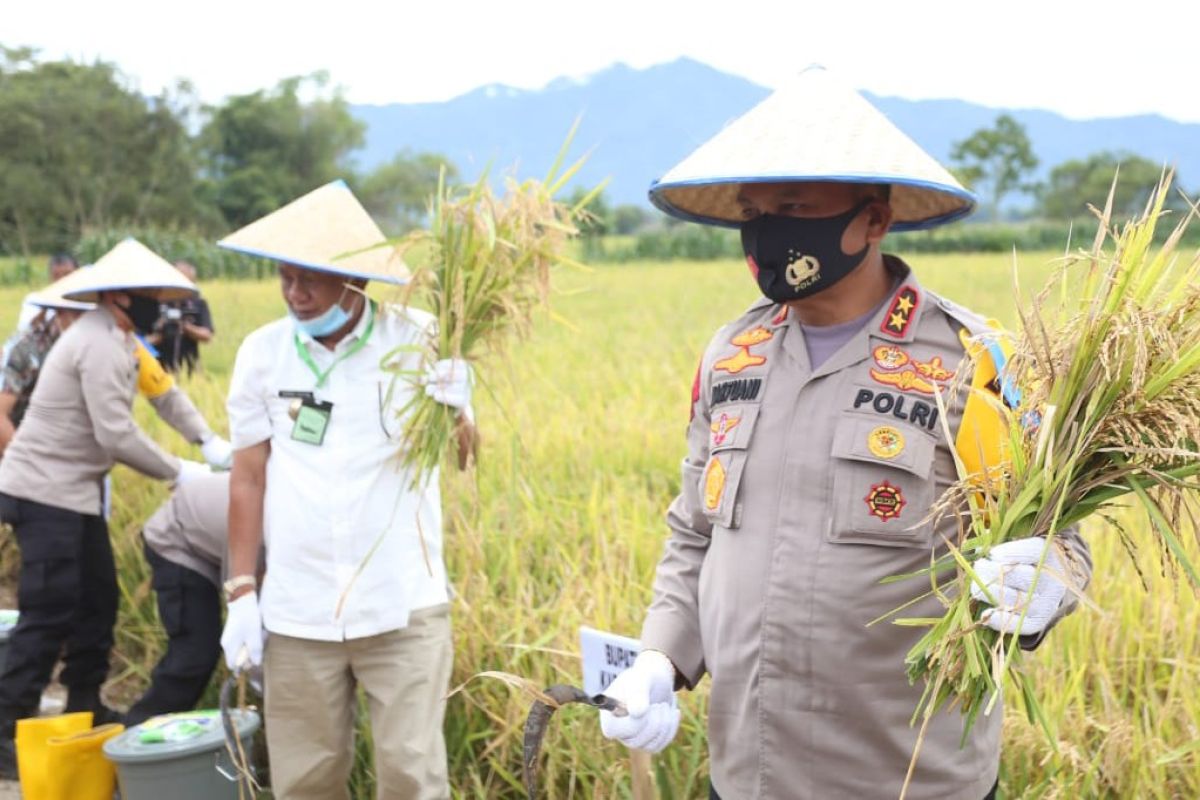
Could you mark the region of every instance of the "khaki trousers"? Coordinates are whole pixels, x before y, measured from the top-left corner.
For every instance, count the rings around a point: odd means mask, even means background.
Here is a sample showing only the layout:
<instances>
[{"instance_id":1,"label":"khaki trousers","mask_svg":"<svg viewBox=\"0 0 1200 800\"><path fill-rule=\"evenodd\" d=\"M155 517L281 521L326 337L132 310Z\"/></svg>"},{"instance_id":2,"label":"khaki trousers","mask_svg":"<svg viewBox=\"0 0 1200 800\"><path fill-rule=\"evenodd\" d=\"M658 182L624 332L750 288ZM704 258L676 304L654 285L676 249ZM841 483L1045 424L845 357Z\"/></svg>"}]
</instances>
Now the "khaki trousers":
<instances>
[{"instance_id":1,"label":"khaki trousers","mask_svg":"<svg viewBox=\"0 0 1200 800\"><path fill-rule=\"evenodd\" d=\"M452 648L448 605L414 611L406 628L374 636L338 642L317 641L271 634L267 641L264 664L266 736L271 765L271 781L276 800L335 800L350 797L348 783L354 757L355 688L361 686L367 698L371 724L378 800L439 800L449 797L446 753L442 727L452 660Z\"/></svg>"}]
</instances>

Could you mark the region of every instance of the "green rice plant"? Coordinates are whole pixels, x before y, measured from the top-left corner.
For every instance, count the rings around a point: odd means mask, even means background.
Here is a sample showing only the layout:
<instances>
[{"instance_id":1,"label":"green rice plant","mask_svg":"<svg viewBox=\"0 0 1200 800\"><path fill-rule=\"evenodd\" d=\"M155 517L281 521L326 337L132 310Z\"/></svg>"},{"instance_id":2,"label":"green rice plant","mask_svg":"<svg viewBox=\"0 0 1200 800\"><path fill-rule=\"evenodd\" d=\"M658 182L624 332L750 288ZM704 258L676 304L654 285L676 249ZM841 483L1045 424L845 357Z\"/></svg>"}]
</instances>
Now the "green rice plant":
<instances>
[{"instance_id":1,"label":"green rice plant","mask_svg":"<svg viewBox=\"0 0 1200 800\"><path fill-rule=\"evenodd\" d=\"M1153 244L1171 182L1169 174L1161 181L1143 215L1116 230L1111 224L1111 194L1091 249L1069 257L1028 313L1022 314L1020 333L1004 375L1020 387L1021 401L1015 409L992 402L1007 419L1007 464L984 474L968 475L959 462L960 479L937 503L933 516L956 515L961 523L957 542L946 541L947 552L924 571L945 608L942 618L895 621L929 628L906 657L909 679L926 683L915 717L925 724L943 707L959 707L968 731L980 713L990 713L1007 679L1029 718L1053 735L1052 728L1022 667L1019 637L1001 635L980 623L987 604L971 599L972 583L985 589L970 565L1000 542L1043 535L1073 573L1071 553L1054 542L1056 534L1090 516L1110 514L1119 502L1132 501L1144 512L1166 569L1181 571L1195 587L1200 579L1181 534L1193 514L1200 458L1200 254L1186 255L1178 245L1197 210L1185 214L1159 247ZM1057 577L1076 586L1071 574Z\"/></svg>"}]
</instances>

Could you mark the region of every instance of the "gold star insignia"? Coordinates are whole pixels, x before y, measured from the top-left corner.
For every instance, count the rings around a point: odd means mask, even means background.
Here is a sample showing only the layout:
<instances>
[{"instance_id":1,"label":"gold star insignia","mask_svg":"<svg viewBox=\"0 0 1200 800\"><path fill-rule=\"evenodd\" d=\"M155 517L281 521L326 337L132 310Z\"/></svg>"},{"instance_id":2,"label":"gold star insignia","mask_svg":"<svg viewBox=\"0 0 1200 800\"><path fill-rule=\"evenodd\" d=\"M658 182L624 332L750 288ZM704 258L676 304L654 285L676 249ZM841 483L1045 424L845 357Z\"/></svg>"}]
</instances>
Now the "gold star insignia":
<instances>
[{"instance_id":1,"label":"gold star insignia","mask_svg":"<svg viewBox=\"0 0 1200 800\"><path fill-rule=\"evenodd\" d=\"M910 312L913 308L913 299L907 295L902 295L897 302L897 310L905 313Z\"/></svg>"},{"instance_id":2,"label":"gold star insignia","mask_svg":"<svg viewBox=\"0 0 1200 800\"><path fill-rule=\"evenodd\" d=\"M904 327L907 321L906 317L900 313L894 313L890 315L889 323L889 327L893 327L897 330L902 330Z\"/></svg>"}]
</instances>

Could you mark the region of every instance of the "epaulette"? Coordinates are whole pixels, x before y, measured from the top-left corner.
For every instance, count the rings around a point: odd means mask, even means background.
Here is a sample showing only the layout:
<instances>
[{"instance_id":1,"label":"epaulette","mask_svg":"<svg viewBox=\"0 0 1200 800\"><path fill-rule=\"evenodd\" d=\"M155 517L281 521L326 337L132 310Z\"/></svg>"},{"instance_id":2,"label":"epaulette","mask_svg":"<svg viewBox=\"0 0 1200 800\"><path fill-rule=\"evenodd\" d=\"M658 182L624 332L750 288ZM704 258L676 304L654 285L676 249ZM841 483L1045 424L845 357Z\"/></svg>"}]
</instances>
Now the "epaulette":
<instances>
[{"instance_id":1,"label":"epaulette","mask_svg":"<svg viewBox=\"0 0 1200 800\"><path fill-rule=\"evenodd\" d=\"M995 373L998 392L1011 409L1020 406L1021 396L1019 389L1006 373L1006 367L1012 351L1011 337L996 320L987 318L947 299L930 293L935 299L938 306L958 328L958 334L965 351L977 358L975 350L982 348L991 359Z\"/></svg>"}]
</instances>

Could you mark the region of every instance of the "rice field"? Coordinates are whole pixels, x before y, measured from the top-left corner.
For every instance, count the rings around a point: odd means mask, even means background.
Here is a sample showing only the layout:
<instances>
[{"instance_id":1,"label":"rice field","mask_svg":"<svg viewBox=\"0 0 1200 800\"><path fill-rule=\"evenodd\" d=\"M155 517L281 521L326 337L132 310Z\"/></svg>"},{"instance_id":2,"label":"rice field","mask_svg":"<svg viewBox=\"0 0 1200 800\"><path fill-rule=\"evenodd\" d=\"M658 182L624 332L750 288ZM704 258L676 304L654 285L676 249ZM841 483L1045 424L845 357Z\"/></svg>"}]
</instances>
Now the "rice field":
<instances>
[{"instance_id":1,"label":"rice field","mask_svg":"<svg viewBox=\"0 0 1200 800\"><path fill-rule=\"evenodd\" d=\"M533 338L515 348L508 363L483 367L476 403L483 438L479 468L473 478L446 474L448 567L455 587L456 685L487 669L518 673L538 683L578 682L578 625L583 624L636 636L665 532L663 512L678 486L692 376L700 354L714 329L740 312L757 294L752 282L738 263L631 263L557 275L556 318L539 318ZM1059 626L1027 664L1056 731L1055 742L1013 714L1007 719L1001 783L1004 798L1200 798L1200 605L1191 589L1164 573L1139 519L1128 523L1149 586L1144 588L1115 535L1096 524L1088 527L1097 564L1089 596L1093 603ZM499 682L477 678L450 700L446 728L456 797L520 798L520 727L529 702ZM110 699L128 699L143 686L162 645L138 536L139 526L165 496L166 488L118 467L112 528L121 578L122 602ZM593 714L573 707L557 714L546 740L543 785L557 798L629 798L628 756L621 746L602 740ZM204 350L204 371L183 384L216 430L225 431L223 395L240 337L284 311L275 283L215 282L203 286L216 318L217 340ZM1015 320L1010 256L922 256L912 260L925 286L1011 325ZM661 798L707 798L704 720L706 688L681 696L685 719L677 740L653 761ZM153 436L180 455L198 457L138 401L138 418ZM1026 290L1041 286L1051 254L1023 255L1019 275ZM0 327L10 330L23 289L0 289ZM356 796L370 797L369 761L365 753L355 778ZM3 551L11 572L13 544L6 538Z\"/></svg>"}]
</instances>

